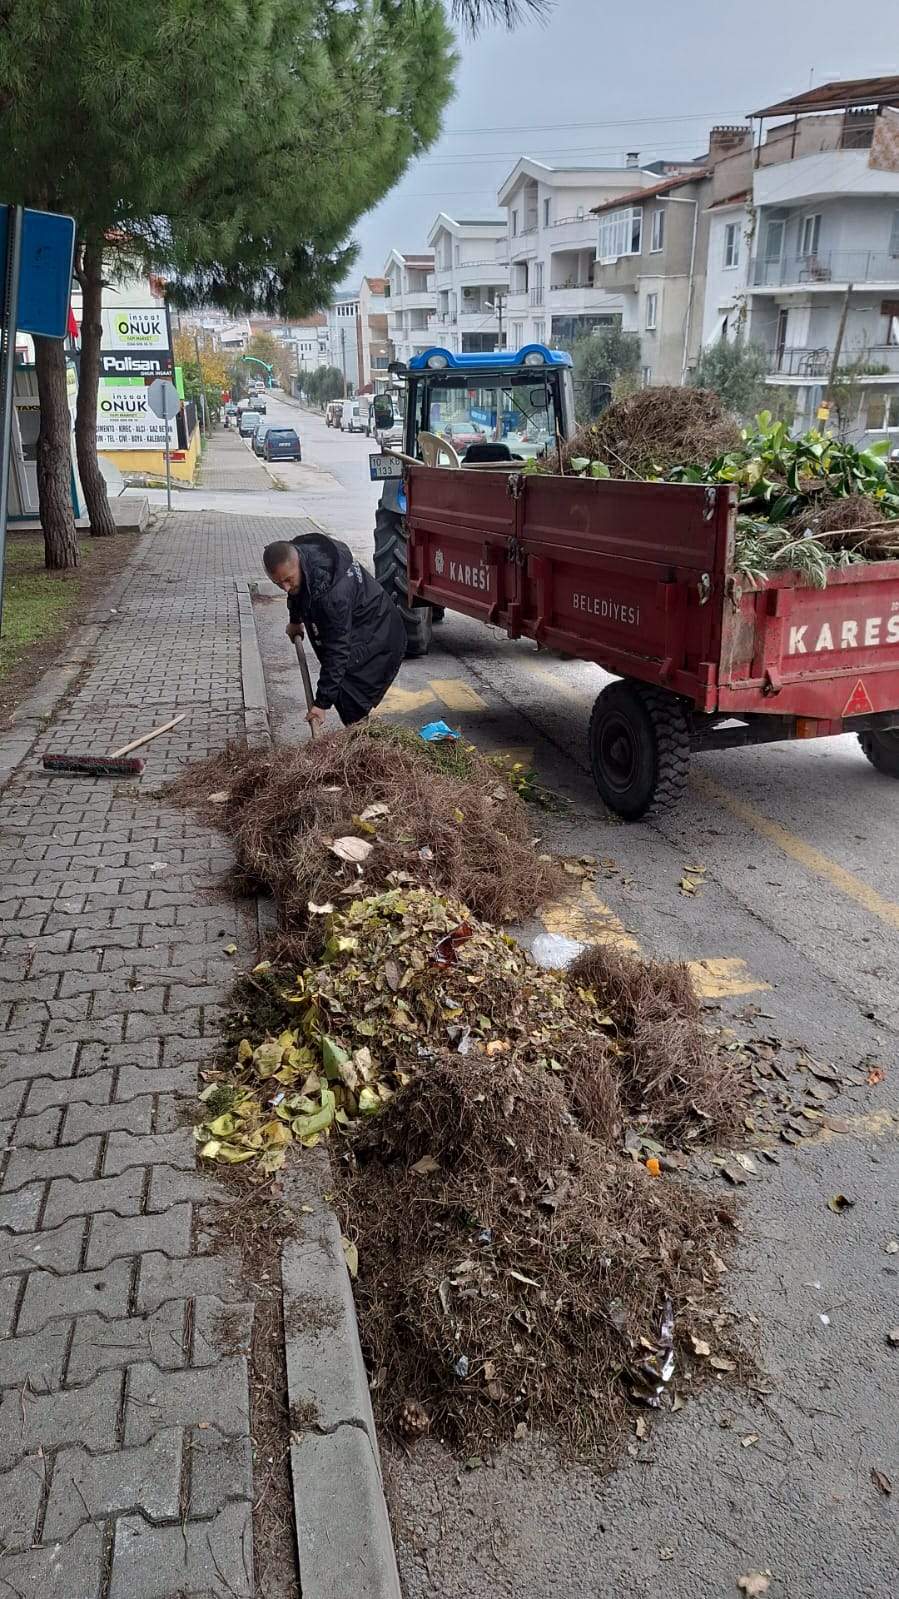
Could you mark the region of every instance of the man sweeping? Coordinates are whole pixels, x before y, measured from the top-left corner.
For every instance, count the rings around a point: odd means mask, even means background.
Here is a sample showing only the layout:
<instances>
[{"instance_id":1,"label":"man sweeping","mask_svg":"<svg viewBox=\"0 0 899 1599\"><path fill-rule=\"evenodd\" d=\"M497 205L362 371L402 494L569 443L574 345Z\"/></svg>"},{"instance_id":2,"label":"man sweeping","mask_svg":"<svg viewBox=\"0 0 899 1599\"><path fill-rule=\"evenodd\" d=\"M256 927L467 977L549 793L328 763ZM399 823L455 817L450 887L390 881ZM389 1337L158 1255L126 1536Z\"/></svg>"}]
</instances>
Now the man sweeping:
<instances>
[{"instance_id":1,"label":"man sweeping","mask_svg":"<svg viewBox=\"0 0 899 1599\"><path fill-rule=\"evenodd\" d=\"M317 688L307 719L313 727L325 721L326 712L333 706L345 726L363 720L383 697L396 676L406 650L405 628L399 611L371 574L357 561L344 543L316 533L268 544L263 553L263 564L271 580L287 594L289 620L286 631L291 641L307 633L321 667Z\"/></svg>"}]
</instances>

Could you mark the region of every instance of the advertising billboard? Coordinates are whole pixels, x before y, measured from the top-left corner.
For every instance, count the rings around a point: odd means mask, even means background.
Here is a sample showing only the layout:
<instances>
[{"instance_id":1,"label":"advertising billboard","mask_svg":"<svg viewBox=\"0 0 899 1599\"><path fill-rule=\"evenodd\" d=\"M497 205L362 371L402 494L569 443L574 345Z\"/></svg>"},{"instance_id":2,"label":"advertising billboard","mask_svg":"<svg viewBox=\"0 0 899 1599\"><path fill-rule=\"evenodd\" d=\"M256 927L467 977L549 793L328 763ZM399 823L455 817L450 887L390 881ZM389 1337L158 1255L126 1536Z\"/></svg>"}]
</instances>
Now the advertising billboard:
<instances>
[{"instance_id":1,"label":"advertising billboard","mask_svg":"<svg viewBox=\"0 0 899 1599\"><path fill-rule=\"evenodd\" d=\"M98 406L97 443L100 450L164 450L166 425L149 410L146 397L147 386L158 377L173 378L173 360L169 337L168 321L164 307L108 307L102 311L102 333ZM176 424L168 423L170 447L177 449Z\"/></svg>"}]
</instances>

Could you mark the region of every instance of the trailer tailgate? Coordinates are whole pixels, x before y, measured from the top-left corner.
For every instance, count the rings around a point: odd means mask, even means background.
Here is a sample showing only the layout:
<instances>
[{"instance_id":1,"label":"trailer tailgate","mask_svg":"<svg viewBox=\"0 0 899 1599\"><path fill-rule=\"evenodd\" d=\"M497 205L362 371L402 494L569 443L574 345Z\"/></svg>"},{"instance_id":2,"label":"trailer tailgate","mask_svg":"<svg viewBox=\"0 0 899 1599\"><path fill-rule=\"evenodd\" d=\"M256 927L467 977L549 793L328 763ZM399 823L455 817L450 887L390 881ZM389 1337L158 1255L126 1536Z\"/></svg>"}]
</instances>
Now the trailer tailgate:
<instances>
[{"instance_id":1,"label":"trailer tailgate","mask_svg":"<svg viewBox=\"0 0 899 1599\"><path fill-rule=\"evenodd\" d=\"M747 589L736 579L730 596L725 599L718 683L718 707L720 711L777 713L833 720L899 709L899 561L880 561L831 571L825 590L808 587L795 572L779 574L757 589Z\"/></svg>"}]
</instances>

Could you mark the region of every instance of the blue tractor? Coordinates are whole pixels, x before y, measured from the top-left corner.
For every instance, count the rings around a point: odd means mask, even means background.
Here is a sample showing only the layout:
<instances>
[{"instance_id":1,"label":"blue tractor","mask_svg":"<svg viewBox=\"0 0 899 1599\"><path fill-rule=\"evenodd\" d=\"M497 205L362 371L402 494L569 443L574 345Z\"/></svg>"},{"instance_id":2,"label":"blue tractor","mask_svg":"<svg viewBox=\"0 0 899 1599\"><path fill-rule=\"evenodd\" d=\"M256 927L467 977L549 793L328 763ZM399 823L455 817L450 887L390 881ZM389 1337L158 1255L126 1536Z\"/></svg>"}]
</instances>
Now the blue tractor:
<instances>
[{"instance_id":1,"label":"blue tractor","mask_svg":"<svg viewBox=\"0 0 899 1599\"><path fill-rule=\"evenodd\" d=\"M575 425L571 357L532 343L515 352L456 354L441 348L430 348L412 358L407 367L394 363L390 371L402 378L405 394L403 454L433 466L508 466L544 455L572 436ZM444 613L424 602L408 606L405 501L401 458L388 452L371 456L371 477L384 483L374 527L374 573L401 611L407 632L407 655L418 656L428 653L433 625ZM391 396L378 394L372 405L376 433L385 433L396 425Z\"/></svg>"}]
</instances>

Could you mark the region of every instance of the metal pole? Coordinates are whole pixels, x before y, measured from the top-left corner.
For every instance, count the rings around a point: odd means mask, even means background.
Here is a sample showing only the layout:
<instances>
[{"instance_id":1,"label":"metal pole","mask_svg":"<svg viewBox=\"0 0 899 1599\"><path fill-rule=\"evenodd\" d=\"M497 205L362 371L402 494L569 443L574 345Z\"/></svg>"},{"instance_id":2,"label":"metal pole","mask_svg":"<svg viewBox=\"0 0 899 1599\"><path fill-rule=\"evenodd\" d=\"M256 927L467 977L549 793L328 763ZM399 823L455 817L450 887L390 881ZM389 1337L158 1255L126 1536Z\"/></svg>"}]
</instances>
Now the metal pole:
<instances>
[{"instance_id":1,"label":"metal pole","mask_svg":"<svg viewBox=\"0 0 899 1599\"><path fill-rule=\"evenodd\" d=\"M341 360L343 379L343 395L346 399L348 391L348 383L346 369L346 363L345 344L346 330L342 327L340 331L341 345Z\"/></svg>"},{"instance_id":2,"label":"metal pole","mask_svg":"<svg viewBox=\"0 0 899 1599\"><path fill-rule=\"evenodd\" d=\"M16 330L24 212L22 206L8 207L8 249L5 276L2 333L2 345L0 349L0 390L2 397L0 404L0 632L2 627L6 529L7 525L15 362Z\"/></svg>"},{"instance_id":3,"label":"metal pole","mask_svg":"<svg viewBox=\"0 0 899 1599\"><path fill-rule=\"evenodd\" d=\"M195 328L194 339L200 386L200 406L201 424L208 435L209 428L206 398L206 391L199 346L198 332Z\"/></svg>"},{"instance_id":4,"label":"metal pole","mask_svg":"<svg viewBox=\"0 0 899 1599\"><path fill-rule=\"evenodd\" d=\"M166 403L164 419L165 441L166 481L167 503L167 510L170 512L172 508L171 497L171 475L170 452L170 421L167 413L168 408Z\"/></svg>"}]
</instances>

